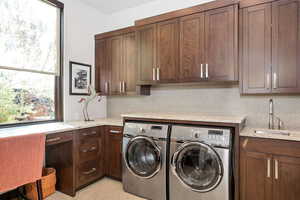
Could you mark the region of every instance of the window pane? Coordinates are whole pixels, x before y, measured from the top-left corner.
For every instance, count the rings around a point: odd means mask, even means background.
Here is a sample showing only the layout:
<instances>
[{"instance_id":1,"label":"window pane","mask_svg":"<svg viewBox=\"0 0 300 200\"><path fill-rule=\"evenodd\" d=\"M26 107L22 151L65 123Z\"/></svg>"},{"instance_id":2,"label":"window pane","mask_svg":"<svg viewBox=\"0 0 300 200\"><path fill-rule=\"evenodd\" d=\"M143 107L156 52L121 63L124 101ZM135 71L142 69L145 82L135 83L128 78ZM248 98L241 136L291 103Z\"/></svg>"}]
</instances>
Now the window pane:
<instances>
[{"instance_id":1,"label":"window pane","mask_svg":"<svg viewBox=\"0 0 300 200\"><path fill-rule=\"evenodd\" d=\"M55 75L46 75L34 73L26 72L21 72L9 70L0 70L0 124L13 123L35 121L46 120L50 120L55 119L54 108L55 80Z\"/></svg>"},{"instance_id":2,"label":"window pane","mask_svg":"<svg viewBox=\"0 0 300 200\"><path fill-rule=\"evenodd\" d=\"M55 73L59 62L58 58L59 42L59 9L40 0L0 0L0 11L1 15L0 20L0 66L29 69Z\"/></svg>"}]
</instances>

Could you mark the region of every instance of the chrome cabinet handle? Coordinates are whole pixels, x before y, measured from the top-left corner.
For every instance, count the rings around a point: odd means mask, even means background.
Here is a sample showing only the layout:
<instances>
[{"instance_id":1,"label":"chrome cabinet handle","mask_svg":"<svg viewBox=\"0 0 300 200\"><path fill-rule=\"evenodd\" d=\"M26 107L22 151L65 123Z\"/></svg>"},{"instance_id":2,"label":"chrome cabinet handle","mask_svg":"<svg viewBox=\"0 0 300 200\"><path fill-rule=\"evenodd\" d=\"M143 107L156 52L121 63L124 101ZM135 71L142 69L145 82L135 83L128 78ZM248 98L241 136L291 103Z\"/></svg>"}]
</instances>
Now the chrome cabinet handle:
<instances>
[{"instance_id":1,"label":"chrome cabinet handle","mask_svg":"<svg viewBox=\"0 0 300 200\"><path fill-rule=\"evenodd\" d=\"M200 71L201 69L200 73L200 77L203 78L203 64L201 64L201 68Z\"/></svg>"},{"instance_id":2,"label":"chrome cabinet handle","mask_svg":"<svg viewBox=\"0 0 300 200\"><path fill-rule=\"evenodd\" d=\"M46 142L55 142L61 140L61 137L55 137L57 138L47 139Z\"/></svg>"},{"instance_id":3,"label":"chrome cabinet handle","mask_svg":"<svg viewBox=\"0 0 300 200\"><path fill-rule=\"evenodd\" d=\"M122 132L121 131L111 130L110 129L110 133L118 134Z\"/></svg>"},{"instance_id":4,"label":"chrome cabinet handle","mask_svg":"<svg viewBox=\"0 0 300 200\"><path fill-rule=\"evenodd\" d=\"M124 80L123 83L123 93L126 93L126 85Z\"/></svg>"},{"instance_id":5,"label":"chrome cabinet handle","mask_svg":"<svg viewBox=\"0 0 300 200\"><path fill-rule=\"evenodd\" d=\"M208 69L208 64L206 64L206 78L210 77L209 76Z\"/></svg>"},{"instance_id":6,"label":"chrome cabinet handle","mask_svg":"<svg viewBox=\"0 0 300 200\"><path fill-rule=\"evenodd\" d=\"M91 148L82 150L83 153L91 152L96 150L97 148L94 146L92 147Z\"/></svg>"},{"instance_id":7,"label":"chrome cabinet handle","mask_svg":"<svg viewBox=\"0 0 300 200\"><path fill-rule=\"evenodd\" d=\"M92 133L83 133L83 136L89 136L96 135L98 133L95 131L90 132Z\"/></svg>"},{"instance_id":8,"label":"chrome cabinet handle","mask_svg":"<svg viewBox=\"0 0 300 200\"><path fill-rule=\"evenodd\" d=\"M156 68L153 68L153 81L157 80L156 79Z\"/></svg>"},{"instance_id":9,"label":"chrome cabinet handle","mask_svg":"<svg viewBox=\"0 0 300 200\"><path fill-rule=\"evenodd\" d=\"M89 175L95 172L96 172L97 169L96 168L92 168L92 169L88 171L84 171L83 174L85 175Z\"/></svg>"},{"instance_id":10,"label":"chrome cabinet handle","mask_svg":"<svg viewBox=\"0 0 300 200\"><path fill-rule=\"evenodd\" d=\"M267 178L270 178L271 176L271 160L272 159L268 158L267 163Z\"/></svg>"},{"instance_id":11,"label":"chrome cabinet handle","mask_svg":"<svg viewBox=\"0 0 300 200\"><path fill-rule=\"evenodd\" d=\"M160 78L160 68L157 68L157 79L159 82Z\"/></svg>"},{"instance_id":12,"label":"chrome cabinet handle","mask_svg":"<svg viewBox=\"0 0 300 200\"><path fill-rule=\"evenodd\" d=\"M108 93L108 82L106 80L105 85L105 93Z\"/></svg>"},{"instance_id":13,"label":"chrome cabinet handle","mask_svg":"<svg viewBox=\"0 0 300 200\"><path fill-rule=\"evenodd\" d=\"M277 73L274 73L273 76L273 89L277 89Z\"/></svg>"},{"instance_id":14,"label":"chrome cabinet handle","mask_svg":"<svg viewBox=\"0 0 300 200\"><path fill-rule=\"evenodd\" d=\"M275 179L278 180L279 171L278 170L278 160L275 159L274 161L275 163Z\"/></svg>"},{"instance_id":15,"label":"chrome cabinet handle","mask_svg":"<svg viewBox=\"0 0 300 200\"><path fill-rule=\"evenodd\" d=\"M119 85L119 92L122 93L122 82L120 82Z\"/></svg>"},{"instance_id":16,"label":"chrome cabinet handle","mask_svg":"<svg viewBox=\"0 0 300 200\"><path fill-rule=\"evenodd\" d=\"M267 89L270 89L270 73L267 73Z\"/></svg>"}]
</instances>

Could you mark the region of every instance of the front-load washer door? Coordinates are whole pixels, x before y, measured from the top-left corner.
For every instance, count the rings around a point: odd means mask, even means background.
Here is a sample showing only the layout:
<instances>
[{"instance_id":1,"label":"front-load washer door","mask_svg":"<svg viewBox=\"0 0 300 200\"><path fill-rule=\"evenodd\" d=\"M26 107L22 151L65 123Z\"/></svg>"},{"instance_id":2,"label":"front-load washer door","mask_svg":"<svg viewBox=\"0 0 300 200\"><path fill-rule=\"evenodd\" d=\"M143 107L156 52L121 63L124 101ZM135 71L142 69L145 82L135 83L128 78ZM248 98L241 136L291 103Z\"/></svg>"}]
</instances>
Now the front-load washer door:
<instances>
[{"instance_id":1,"label":"front-load washer door","mask_svg":"<svg viewBox=\"0 0 300 200\"><path fill-rule=\"evenodd\" d=\"M222 179L223 175L223 167L222 162L216 151L210 146L206 144L199 142L188 142L181 145L173 155L172 160L172 170L174 174L180 181L183 185L194 191L204 193L212 190L218 186Z\"/></svg>"},{"instance_id":2,"label":"front-load washer door","mask_svg":"<svg viewBox=\"0 0 300 200\"><path fill-rule=\"evenodd\" d=\"M125 158L126 164L128 168L134 175L139 177L142 178L150 178L157 174L159 171L161 167L161 150L151 138L144 136L138 136L133 138L129 141L129 142L127 146Z\"/></svg>"}]
</instances>

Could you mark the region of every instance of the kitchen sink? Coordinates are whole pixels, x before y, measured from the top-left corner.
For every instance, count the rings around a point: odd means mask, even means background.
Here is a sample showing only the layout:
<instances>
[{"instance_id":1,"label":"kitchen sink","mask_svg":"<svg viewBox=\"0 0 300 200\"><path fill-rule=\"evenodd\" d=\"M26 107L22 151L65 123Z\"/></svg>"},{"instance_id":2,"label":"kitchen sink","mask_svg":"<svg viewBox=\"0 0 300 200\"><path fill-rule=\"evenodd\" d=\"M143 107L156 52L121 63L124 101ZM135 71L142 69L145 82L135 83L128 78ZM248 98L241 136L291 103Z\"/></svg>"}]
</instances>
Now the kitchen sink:
<instances>
[{"instance_id":1,"label":"kitchen sink","mask_svg":"<svg viewBox=\"0 0 300 200\"><path fill-rule=\"evenodd\" d=\"M255 130L254 132L257 134L271 134L278 135L289 136L291 135L289 131L279 130L270 130L264 129L266 130Z\"/></svg>"}]
</instances>

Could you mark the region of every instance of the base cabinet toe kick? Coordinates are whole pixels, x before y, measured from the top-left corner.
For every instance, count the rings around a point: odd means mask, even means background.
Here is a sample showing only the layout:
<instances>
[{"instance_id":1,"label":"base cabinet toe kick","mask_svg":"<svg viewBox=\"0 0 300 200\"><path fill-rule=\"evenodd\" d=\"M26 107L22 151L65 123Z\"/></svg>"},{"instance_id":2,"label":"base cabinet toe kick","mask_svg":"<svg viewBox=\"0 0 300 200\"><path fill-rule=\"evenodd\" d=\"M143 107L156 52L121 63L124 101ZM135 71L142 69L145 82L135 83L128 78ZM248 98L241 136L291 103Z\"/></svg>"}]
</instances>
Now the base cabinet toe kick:
<instances>
[{"instance_id":1,"label":"base cabinet toe kick","mask_svg":"<svg viewBox=\"0 0 300 200\"><path fill-rule=\"evenodd\" d=\"M46 140L46 167L52 167L56 169L57 182L56 189L61 192L71 196L76 196L76 191L106 176L119 180L121 180L121 146L123 127L119 126L110 126L106 125L95 127L82 129L71 131L52 134L47 135Z\"/></svg>"}]
</instances>

